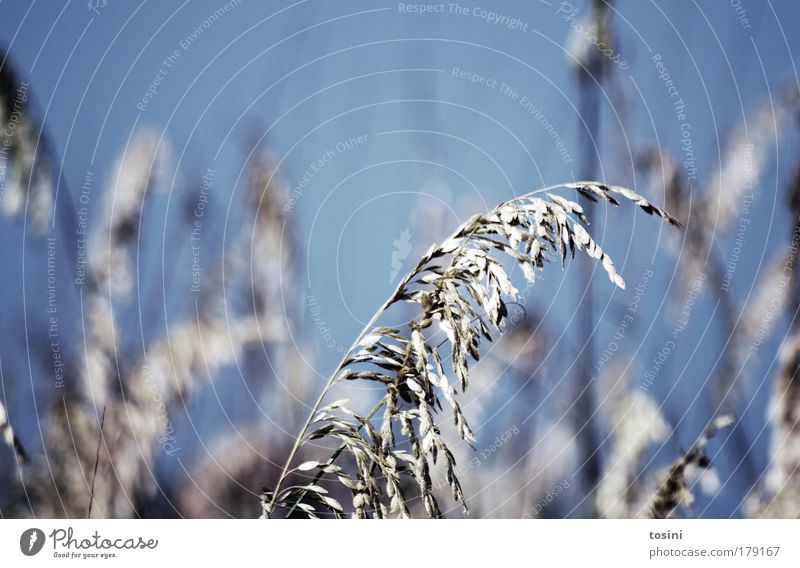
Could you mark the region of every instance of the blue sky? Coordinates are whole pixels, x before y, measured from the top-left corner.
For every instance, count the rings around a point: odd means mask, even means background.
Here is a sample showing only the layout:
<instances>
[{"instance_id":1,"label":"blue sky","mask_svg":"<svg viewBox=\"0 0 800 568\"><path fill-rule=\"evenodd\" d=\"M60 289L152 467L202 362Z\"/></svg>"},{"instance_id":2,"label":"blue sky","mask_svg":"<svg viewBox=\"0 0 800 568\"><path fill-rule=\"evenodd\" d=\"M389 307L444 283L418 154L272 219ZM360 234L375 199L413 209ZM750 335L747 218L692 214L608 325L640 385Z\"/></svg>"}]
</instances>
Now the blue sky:
<instances>
[{"instance_id":1,"label":"blue sky","mask_svg":"<svg viewBox=\"0 0 800 568\"><path fill-rule=\"evenodd\" d=\"M179 222L207 167L216 171L209 215L233 228L242 216L242 161L257 140L272 151L290 188L308 172L314 172L286 220L300 253L296 260L304 283L294 307L317 373L324 376L339 356L312 327L306 296L313 295L337 343L347 345L391 290L393 244L407 228L411 234L405 270L430 246L429 239L447 233L469 215L516 194L578 177L586 133L579 111L580 89L569 61L570 23L564 3L537 1L463 3L463 16L445 2L442 14L405 14L398 2L231 2L230 10L203 28L219 4L210 2L111 2L94 12L84 2L32 3L0 1L0 39L21 76L31 81L35 112L45 124L63 171L55 217L68 194L75 198L87 169L95 172L99 192L108 187L111 167L135 128L151 126L163 131L174 157L172 175L148 223L154 234L142 259L142 270L161 277L160 240L186 239ZM681 125L689 123L698 172L691 194L699 197L716 171L731 133L755 121L756 113L782 85L796 81L798 5L793 1L742 2L744 13L728 2L627 2L615 3L615 48L630 67L612 66L613 81L602 90L600 135L592 141L600 163L597 177L635 187L658 204L664 200L633 165L633 149L656 144L681 157ZM656 325L625 348L639 353L645 369L675 322L667 292L677 289L674 280L681 237L628 210L609 212L599 209L595 230L633 286L648 267L657 272L642 320ZM789 238L782 194L797 155L795 131L770 156L757 186L752 226L730 293L744 298L763 273L762 260ZM684 381L678 392L658 387L678 435L664 452L689 445L707 419L701 403L687 421L680 417L714 364L721 344L714 325L704 331L714 305L703 304L693 314L696 323L683 337L674 361L691 361L688 369L671 369L670 379ZM562 272L554 265L532 296L549 329L558 332L574 316L577 266ZM35 297L42 267L33 262L4 284L3 317L20 322L22 290ZM594 279L598 316L605 316L597 337L617 327L619 308L629 303L631 291L615 291L601 273ZM25 377L28 347L6 326L2 350L4 372ZM659 53L685 104L687 118L679 120L653 59ZM190 257L186 249L172 267L178 291L190 277ZM23 266L22 247L3 245L2 266ZM3 221L0 233L5 243L22 243L18 224ZM763 419L765 389L749 409L754 433ZM522 29L511 30L490 21L488 12L520 19ZM773 375L768 357L753 372L757 384ZM566 161L542 120L554 126L571 159ZM169 310L179 313L185 300L179 292L169 299ZM723 496L710 514L730 513ZM588 12L587 2L575 2L579 22ZM26 237L28 251L43 250L43 243ZM38 305L29 304L31 322L42 319ZM419 221L420 209L436 214L433 221ZM568 359L550 367L557 376L565 370ZM764 460L766 439L758 438L757 454ZM208 240L221 248L221 227ZM472 84L459 70L486 79ZM506 424L486 426L502 432ZM524 100L540 110L538 118ZM75 302L75 290L63 294Z\"/></svg>"}]
</instances>

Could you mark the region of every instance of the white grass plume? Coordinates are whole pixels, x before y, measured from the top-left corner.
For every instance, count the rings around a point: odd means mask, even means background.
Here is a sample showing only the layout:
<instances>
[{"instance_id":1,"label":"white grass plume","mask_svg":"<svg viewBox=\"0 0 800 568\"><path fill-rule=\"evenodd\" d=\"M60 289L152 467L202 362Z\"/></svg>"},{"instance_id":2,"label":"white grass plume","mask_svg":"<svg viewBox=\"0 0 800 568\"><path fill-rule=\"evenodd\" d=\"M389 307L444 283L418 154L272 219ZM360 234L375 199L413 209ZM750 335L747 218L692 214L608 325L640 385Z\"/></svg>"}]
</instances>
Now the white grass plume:
<instances>
[{"instance_id":1,"label":"white grass plume","mask_svg":"<svg viewBox=\"0 0 800 568\"><path fill-rule=\"evenodd\" d=\"M88 260L93 284L110 294L112 298L125 299L131 293L134 277L131 257L139 232L140 218L151 190L159 176L163 176L170 151L155 130L142 129L134 133L125 150L118 159L106 193L102 227L92 237Z\"/></svg>"},{"instance_id":2,"label":"white grass plume","mask_svg":"<svg viewBox=\"0 0 800 568\"><path fill-rule=\"evenodd\" d=\"M274 512L345 515L345 508L319 483L326 475L347 487L352 493L352 514L358 517L409 516L404 479L413 480L426 513L433 518L442 516L432 485L431 468L441 456L454 500L466 504L453 455L433 415L445 403L450 407L459 437L470 446L477 442L456 397L456 387L465 390L469 383L469 361L479 361L481 337L491 340L494 334L502 333L508 313L507 302L517 296L503 262L514 262L531 284L536 281L536 273L552 255L564 261L578 249L600 262L615 286L625 286L612 261L582 225L589 224L580 205L553 192L570 188L591 200L618 204L617 197L632 202L649 214L655 215L674 225L680 225L672 216L629 189L592 182L578 182L542 189L511 200L482 215L475 215L455 231L441 246L433 246L366 325L331 376L296 439L276 486L262 495L263 517L271 517ZM352 380L371 381L385 389L385 396L370 413L362 414L348 407L344 400L322 405L333 386ZM415 303L421 315L409 322L404 330L376 325L383 312L399 302ZM303 445L317 439L333 440L340 446L328 457L295 465L295 458ZM352 474L333 462L345 452L355 466ZM449 344L452 353L447 364L439 352L442 344ZM370 419L382 409L382 419L377 429ZM311 484L302 479L312 471L316 473ZM299 482L284 486L290 476Z\"/></svg>"},{"instance_id":3,"label":"white grass plume","mask_svg":"<svg viewBox=\"0 0 800 568\"><path fill-rule=\"evenodd\" d=\"M729 426L733 423L733 419L726 415L718 418L711 422L700 437L684 455L671 465L662 484L654 496L649 508L651 518L660 519L671 518L679 506L690 507L695 500L687 480L690 475L698 469L707 469L711 465L705 451L708 441L716 434L718 430Z\"/></svg>"},{"instance_id":4,"label":"white grass plume","mask_svg":"<svg viewBox=\"0 0 800 568\"><path fill-rule=\"evenodd\" d=\"M2 205L5 214L12 218L26 211L34 233L41 236L47 231L53 209L53 184L51 168L52 156L45 138L30 115L29 102L29 83L21 80L12 66L6 53L0 49L0 145L4 150L0 155L0 184L3 188Z\"/></svg>"},{"instance_id":5,"label":"white grass plume","mask_svg":"<svg viewBox=\"0 0 800 568\"><path fill-rule=\"evenodd\" d=\"M637 388L631 388L621 371L620 366L608 366L609 375L620 377L610 393L612 440L611 452L607 459L607 464L596 493L596 503L599 514L607 518L630 518L634 516L635 496L632 490L639 475L639 464L644 451L653 444L661 442L669 435L669 426L654 400Z\"/></svg>"},{"instance_id":6,"label":"white grass plume","mask_svg":"<svg viewBox=\"0 0 800 568\"><path fill-rule=\"evenodd\" d=\"M5 407L2 401L0 401L0 437L6 445L13 450L18 462L23 463L27 462L28 460L27 452L20 441L15 434Z\"/></svg>"}]
</instances>

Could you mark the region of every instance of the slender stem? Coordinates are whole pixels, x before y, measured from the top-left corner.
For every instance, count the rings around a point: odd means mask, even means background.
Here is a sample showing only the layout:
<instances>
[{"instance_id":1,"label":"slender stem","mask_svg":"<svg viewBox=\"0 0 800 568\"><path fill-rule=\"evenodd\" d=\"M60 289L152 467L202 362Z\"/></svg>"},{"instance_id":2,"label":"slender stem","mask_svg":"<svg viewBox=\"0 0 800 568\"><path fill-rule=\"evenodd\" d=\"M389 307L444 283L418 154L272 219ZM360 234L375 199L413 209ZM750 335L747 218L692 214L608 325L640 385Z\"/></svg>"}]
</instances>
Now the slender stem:
<instances>
[{"instance_id":1,"label":"slender stem","mask_svg":"<svg viewBox=\"0 0 800 568\"><path fill-rule=\"evenodd\" d=\"M270 517L275 508L281 486L289 473L291 464L300 448L307 431L323 400L332 387L350 355L356 349L363 338L372 328L383 313L396 299L398 295L419 271L415 269L410 272L403 278L390 296L374 314L355 339L351 347L347 350L327 381L293 444L275 487L270 504ZM514 202L534 195L564 187L564 184L555 184L512 199L508 203ZM457 250L451 252L454 258L461 254L467 242L473 235L476 229L460 236L463 241ZM459 236L464 230L464 225L460 225L451 236L444 241L445 243ZM342 452L337 450L336 458ZM420 269L428 263L424 262ZM429 261L433 253L428 256Z\"/></svg>"},{"instance_id":2,"label":"slender stem","mask_svg":"<svg viewBox=\"0 0 800 568\"><path fill-rule=\"evenodd\" d=\"M92 510L92 506L94 501L95 485L98 468L100 448L103 435L104 422L106 410L106 406L104 404L101 421L96 453L96 457L90 492L90 500L87 514L87 518L91 518Z\"/></svg>"},{"instance_id":3,"label":"slender stem","mask_svg":"<svg viewBox=\"0 0 800 568\"><path fill-rule=\"evenodd\" d=\"M385 399L381 399L373 408L365 418L365 422L362 422L362 428L366 421L370 420L385 403ZM289 518L307 493L307 491L303 491L296 500L285 516L285 518ZM330 464L334 463L339 456L343 453L345 446L343 445L338 447L331 457L329 461ZM313 485L317 484L325 473L321 469L315 476L311 483ZM517 304L524 312L525 310L524 306L516 302L509 302L509 304ZM445 339L437 345L437 348L442 346L448 339ZM469 321L472 323L481 318L477 316Z\"/></svg>"},{"instance_id":4,"label":"slender stem","mask_svg":"<svg viewBox=\"0 0 800 568\"><path fill-rule=\"evenodd\" d=\"M275 487L271 501L268 517L270 517L275 508L282 483L286 479L291 465L302 443L306 433L323 400L335 382L345 363L351 354L358 346L363 337L369 332L383 313L395 300L397 296L419 271L413 270L403 278L390 296L374 314L355 339L349 349L345 351L342 358L335 368L322 390L317 400L313 406L291 449ZM457 237L463 231L463 226L459 226L456 230L445 242ZM472 234L466 234L461 238L468 239Z\"/></svg>"},{"instance_id":5,"label":"slender stem","mask_svg":"<svg viewBox=\"0 0 800 568\"><path fill-rule=\"evenodd\" d=\"M332 387L338 375L351 353L355 350L362 339L371 329L385 309L389 306L392 300L398 292L412 275L410 273L399 285L390 297L373 316L358 335L352 345L345 353L328 380L314 405L297 437L289 454L275 488L271 503L270 515L275 506L282 482L284 481L289 472L289 468L299 449L305 435L324 398Z\"/></svg>"}]
</instances>

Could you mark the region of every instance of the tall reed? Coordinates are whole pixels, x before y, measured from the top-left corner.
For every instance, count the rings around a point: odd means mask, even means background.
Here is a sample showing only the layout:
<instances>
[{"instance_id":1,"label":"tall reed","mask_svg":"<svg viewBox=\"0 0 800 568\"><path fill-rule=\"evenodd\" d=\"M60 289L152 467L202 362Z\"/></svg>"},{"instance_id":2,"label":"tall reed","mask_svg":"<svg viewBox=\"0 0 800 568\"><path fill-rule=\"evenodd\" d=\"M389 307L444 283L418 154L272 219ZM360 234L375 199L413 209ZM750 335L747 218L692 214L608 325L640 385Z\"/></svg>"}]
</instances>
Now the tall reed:
<instances>
[{"instance_id":1,"label":"tall reed","mask_svg":"<svg viewBox=\"0 0 800 568\"><path fill-rule=\"evenodd\" d=\"M502 203L488 213L471 217L441 245L432 247L372 317L334 370L296 438L275 487L262 494L263 517L298 512L311 516L322 514L345 515L345 509L320 482L331 477L349 489L352 496L351 512L357 517L410 516L406 480L412 481L428 517L442 516L431 480L431 467L442 457L446 479L454 499L465 506L465 498L457 475L455 459L433 415L447 403L460 439L472 446L477 440L462 410L449 374L463 392L468 387L470 361L479 361L481 338L491 340L503 331L508 312L507 302L518 296L503 262L516 264L531 284L536 282L536 273L553 254L563 262L578 249L601 263L612 283L624 289L624 282L610 258L583 227L589 223L580 205L553 192L570 188L590 200L618 204L617 197L631 201L645 211L679 227L677 220L630 189L593 182L578 182L545 188ZM360 413L348 407L346 400L326 402L331 389L348 381L372 382L383 387L384 395L370 413ZM385 312L400 302L416 304L420 314L402 329L376 325ZM334 441L338 447L321 460L294 462L305 445L320 439ZM354 465L353 472L334 462L344 452ZM447 344L452 352L446 364L441 347ZM379 413L382 417L377 428L371 419Z\"/></svg>"}]
</instances>

